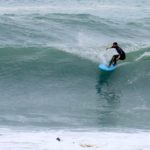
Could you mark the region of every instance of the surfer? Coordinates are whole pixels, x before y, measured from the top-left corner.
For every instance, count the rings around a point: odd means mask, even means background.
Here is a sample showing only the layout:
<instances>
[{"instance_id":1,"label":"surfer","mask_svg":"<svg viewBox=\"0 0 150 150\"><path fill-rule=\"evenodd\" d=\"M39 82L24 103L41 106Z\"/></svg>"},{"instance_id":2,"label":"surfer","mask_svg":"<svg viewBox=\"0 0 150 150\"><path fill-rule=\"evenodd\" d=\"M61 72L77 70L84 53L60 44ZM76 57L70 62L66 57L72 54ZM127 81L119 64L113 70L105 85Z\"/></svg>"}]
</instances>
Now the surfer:
<instances>
[{"instance_id":1,"label":"surfer","mask_svg":"<svg viewBox=\"0 0 150 150\"><path fill-rule=\"evenodd\" d=\"M109 68L111 65L111 64L116 65L117 61L120 60L124 60L126 58L126 54L125 53L122 49L122 48L119 47L117 42L114 42L112 46L110 48L115 48L118 53L118 54L113 56L109 64ZM109 48L106 48L106 50L109 49Z\"/></svg>"}]
</instances>

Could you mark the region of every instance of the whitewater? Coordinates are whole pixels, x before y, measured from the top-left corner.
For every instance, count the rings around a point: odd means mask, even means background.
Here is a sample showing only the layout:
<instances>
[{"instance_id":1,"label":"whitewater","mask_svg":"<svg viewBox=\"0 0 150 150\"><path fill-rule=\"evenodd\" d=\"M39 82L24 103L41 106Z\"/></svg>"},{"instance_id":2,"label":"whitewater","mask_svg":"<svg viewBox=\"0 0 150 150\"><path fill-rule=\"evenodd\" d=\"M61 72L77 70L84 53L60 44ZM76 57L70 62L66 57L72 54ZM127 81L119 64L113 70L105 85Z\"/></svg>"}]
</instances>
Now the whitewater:
<instances>
[{"instance_id":1,"label":"whitewater","mask_svg":"<svg viewBox=\"0 0 150 150\"><path fill-rule=\"evenodd\" d=\"M0 3L0 149L5 150L24 150L28 149L35 150L80 150L84 149L113 150L149 150L150 146L149 142L150 138L150 96L149 92L150 86L150 31L150 2L147 0L122 0L118 1L106 0L48 0L1 0ZM108 64L113 54L117 54L114 49L106 50L106 48L111 46L113 42L118 42L121 47L126 52L127 58L125 61L119 61L117 69L111 73L103 72L98 69L98 64L103 63Z\"/></svg>"}]
</instances>

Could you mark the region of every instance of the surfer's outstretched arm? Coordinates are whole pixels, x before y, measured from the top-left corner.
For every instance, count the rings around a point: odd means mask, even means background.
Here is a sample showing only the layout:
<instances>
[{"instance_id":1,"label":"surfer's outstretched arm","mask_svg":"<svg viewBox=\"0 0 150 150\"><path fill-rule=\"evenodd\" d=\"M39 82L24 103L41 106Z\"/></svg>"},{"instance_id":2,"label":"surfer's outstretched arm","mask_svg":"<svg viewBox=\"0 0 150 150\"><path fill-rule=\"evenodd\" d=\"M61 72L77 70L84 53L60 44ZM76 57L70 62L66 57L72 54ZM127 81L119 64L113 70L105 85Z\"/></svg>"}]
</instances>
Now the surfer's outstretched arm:
<instances>
[{"instance_id":1,"label":"surfer's outstretched arm","mask_svg":"<svg viewBox=\"0 0 150 150\"><path fill-rule=\"evenodd\" d=\"M107 47L106 50L113 48L111 47Z\"/></svg>"}]
</instances>

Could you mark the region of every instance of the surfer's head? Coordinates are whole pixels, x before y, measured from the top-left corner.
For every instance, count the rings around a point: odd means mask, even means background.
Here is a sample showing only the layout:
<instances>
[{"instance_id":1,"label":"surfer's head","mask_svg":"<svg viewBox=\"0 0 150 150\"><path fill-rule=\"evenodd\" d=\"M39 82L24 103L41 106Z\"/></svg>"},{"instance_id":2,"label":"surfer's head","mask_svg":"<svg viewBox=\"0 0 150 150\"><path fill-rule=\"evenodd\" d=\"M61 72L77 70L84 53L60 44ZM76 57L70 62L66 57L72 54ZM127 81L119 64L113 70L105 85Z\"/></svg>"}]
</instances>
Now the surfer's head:
<instances>
[{"instance_id":1,"label":"surfer's head","mask_svg":"<svg viewBox=\"0 0 150 150\"><path fill-rule=\"evenodd\" d=\"M116 42L114 42L113 45L118 45L118 43Z\"/></svg>"},{"instance_id":2,"label":"surfer's head","mask_svg":"<svg viewBox=\"0 0 150 150\"><path fill-rule=\"evenodd\" d=\"M112 46L112 48L114 48L118 46L118 43L116 42L114 42Z\"/></svg>"}]
</instances>

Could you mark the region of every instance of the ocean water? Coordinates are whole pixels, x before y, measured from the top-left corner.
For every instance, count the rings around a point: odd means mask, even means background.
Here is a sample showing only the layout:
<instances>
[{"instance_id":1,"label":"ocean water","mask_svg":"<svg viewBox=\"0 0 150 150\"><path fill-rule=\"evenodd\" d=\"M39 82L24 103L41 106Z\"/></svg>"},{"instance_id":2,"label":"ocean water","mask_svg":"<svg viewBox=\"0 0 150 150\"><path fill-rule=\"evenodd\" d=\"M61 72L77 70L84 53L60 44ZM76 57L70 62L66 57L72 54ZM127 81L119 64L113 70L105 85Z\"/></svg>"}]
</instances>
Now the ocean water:
<instances>
[{"instance_id":1,"label":"ocean water","mask_svg":"<svg viewBox=\"0 0 150 150\"><path fill-rule=\"evenodd\" d=\"M0 3L0 146L5 150L12 148L14 150L19 149L36 149L42 150L46 149L59 150L82 149L83 144L94 142L100 144L92 145L93 149L116 150L122 148L123 143L125 150L141 149L146 150L150 149L148 142L150 139L150 70L150 25L150 2L147 0L122 0L118 1L106 0L63 0L1 0ZM110 46L116 40L127 54L127 60L118 62L118 68L114 71L109 73L98 70L99 63L108 63L112 56L116 52L112 49L105 51L106 47ZM58 144L54 138L61 135L63 146ZM44 145L49 141L54 144ZM132 144L131 140L138 141ZM125 138L130 139L123 142Z\"/></svg>"}]
</instances>

